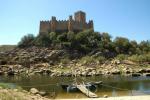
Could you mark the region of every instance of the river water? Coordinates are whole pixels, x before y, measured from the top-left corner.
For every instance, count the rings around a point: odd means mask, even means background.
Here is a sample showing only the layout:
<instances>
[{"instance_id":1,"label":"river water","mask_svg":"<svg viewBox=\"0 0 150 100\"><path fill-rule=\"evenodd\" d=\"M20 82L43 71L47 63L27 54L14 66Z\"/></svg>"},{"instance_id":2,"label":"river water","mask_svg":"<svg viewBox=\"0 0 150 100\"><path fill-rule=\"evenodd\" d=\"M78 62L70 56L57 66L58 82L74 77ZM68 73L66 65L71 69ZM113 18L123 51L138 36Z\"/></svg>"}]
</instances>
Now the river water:
<instances>
[{"instance_id":1,"label":"river water","mask_svg":"<svg viewBox=\"0 0 150 100\"><path fill-rule=\"evenodd\" d=\"M85 77L79 77L76 79L80 80L84 80L85 82L98 81L103 81L103 86L98 87L94 92L99 96L102 97L105 95L116 97L114 96L120 96L145 95L150 95L150 77L141 76L139 77L124 76L116 75L114 76L103 76ZM72 77L51 77L47 75L34 75L32 76L8 76L0 76L0 82L7 83L8 83L12 86L21 86L23 89L28 90L33 87L38 89L42 91L42 90L47 92L49 93L48 97L51 98L52 94L56 93L55 94L55 98L83 98L87 97L83 94L79 92L75 93L68 93L62 89L60 85L59 84L63 82L66 83L70 83L72 82L74 78Z\"/></svg>"}]
</instances>

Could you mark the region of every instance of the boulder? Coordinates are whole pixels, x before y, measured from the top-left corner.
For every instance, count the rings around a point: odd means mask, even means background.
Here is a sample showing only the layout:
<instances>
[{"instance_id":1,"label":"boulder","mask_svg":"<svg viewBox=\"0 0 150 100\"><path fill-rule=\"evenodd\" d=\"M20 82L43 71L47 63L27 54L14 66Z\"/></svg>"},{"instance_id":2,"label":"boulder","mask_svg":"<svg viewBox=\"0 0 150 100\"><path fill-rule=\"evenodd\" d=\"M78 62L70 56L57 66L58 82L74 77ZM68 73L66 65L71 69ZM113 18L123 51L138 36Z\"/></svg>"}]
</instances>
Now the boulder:
<instances>
[{"instance_id":1,"label":"boulder","mask_svg":"<svg viewBox=\"0 0 150 100\"><path fill-rule=\"evenodd\" d=\"M11 70L10 69L7 73L7 75L11 76L15 75L15 71Z\"/></svg>"},{"instance_id":2,"label":"boulder","mask_svg":"<svg viewBox=\"0 0 150 100\"><path fill-rule=\"evenodd\" d=\"M105 95L102 97L107 98L108 98L108 95Z\"/></svg>"},{"instance_id":3,"label":"boulder","mask_svg":"<svg viewBox=\"0 0 150 100\"><path fill-rule=\"evenodd\" d=\"M18 92L18 89L13 89L14 92Z\"/></svg>"},{"instance_id":4,"label":"boulder","mask_svg":"<svg viewBox=\"0 0 150 100\"><path fill-rule=\"evenodd\" d=\"M146 73L145 76L150 77L150 73Z\"/></svg>"},{"instance_id":5,"label":"boulder","mask_svg":"<svg viewBox=\"0 0 150 100\"><path fill-rule=\"evenodd\" d=\"M104 75L105 74L110 74L112 72L108 71L105 71Z\"/></svg>"},{"instance_id":6,"label":"boulder","mask_svg":"<svg viewBox=\"0 0 150 100\"><path fill-rule=\"evenodd\" d=\"M146 73L148 71L145 69L139 69L138 73Z\"/></svg>"},{"instance_id":7,"label":"boulder","mask_svg":"<svg viewBox=\"0 0 150 100\"><path fill-rule=\"evenodd\" d=\"M120 74L121 74L120 70L114 69L116 70L112 70L111 74L115 75Z\"/></svg>"},{"instance_id":8,"label":"boulder","mask_svg":"<svg viewBox=\"0 0 150 100\"><path fill-rule=\"evenodd\" d=\"M133 78L134 77L138 77L142 75L139 73L132 73Z\"/></svg>"},{"instance_id":9,"label":"boulder","mask_svg":"<svg viewBox=\"0 0 150 100\"><path fill-rule=\"evenodd\" d=\"M146 71L148 73L150 73L150 68L147 68Z\"/></svg>"},{"instance_id":10,"label":"boulder","mask_svg":"<svg viewBox=\"0 0 150 100\"><path fill-rule=\"evenodd\" d=\"M31 88L30 91L30 93L34 94L38 94L40 92L35 88Z\"/></svg>"},{"instance_id":11,"label":"boulder","mask_svg":"<svg viewBox=\"0 0 150 100\"><path fill-rule=\"evenodd\" d=\"M40 71L34 71L34 74L43 74L43 70L38 70Z\"/></svg>"},{"instance_id":12,"label":"boulder","mask_svg":"<svg viewBox=\"0 0 150 100\"><path fill-rule=\"evenodd\" d=\"M51 74L52 73L50 69L46 69L43 71L47 74Z\"/></svg>"},{"instance_id":13,"label":"boulder","mask_svg":"<svg viewBox=\"0 0 150 100\"><path fill-rule=\"evenodd\" d=\"M5 73L2 71L0 71L0 75L3 75Z\"/></svg>"},{"instance_id":14,"label":"boulder","mask_svg":"<svg viewBox=\"0 0 150 100\"><path fill-rule=\"evenodd\" d=\"M44 91L39 91L39 94L42 96L46 96L48 94Z\"/></svg>"},{"instance_id":15,"label":"boulder","mask_svg":"<svg viewBox=\"0 0 150 100\"><path fill-rule=\"evenodd\" d=\"M8 62L5 60L0 60L0 65L6 65Z\"/></svg>"},{"instance_id":16,"label":"boulder","mask_svg":"<svg viewBox=\"0 0 150 100\"><path fill-rule=\"evenodd\" d=\"M125 72L126 74L130 74L132 72L130 70L126 70Z\"/></svg>"}]
</instances>

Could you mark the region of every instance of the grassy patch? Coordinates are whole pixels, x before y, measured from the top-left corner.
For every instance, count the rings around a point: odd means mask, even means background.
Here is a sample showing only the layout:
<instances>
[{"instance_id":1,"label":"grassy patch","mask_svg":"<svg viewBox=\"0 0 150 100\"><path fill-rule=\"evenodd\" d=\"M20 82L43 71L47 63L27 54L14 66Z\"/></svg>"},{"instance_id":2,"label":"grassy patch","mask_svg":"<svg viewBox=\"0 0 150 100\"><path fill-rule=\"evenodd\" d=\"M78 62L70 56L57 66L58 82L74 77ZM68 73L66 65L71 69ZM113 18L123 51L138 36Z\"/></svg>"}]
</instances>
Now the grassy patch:
<instances>
[{"instance_id":1,"label":"grassy patch","mask_svg":"<svg viewBox=\"0 0 150 100\"><path fill-rule=\"evenodd\" d=\"M83 56L79 62L80 63L88 64L93 63L98 63L96 62L103 63L104 63L106 59L105 57L101 56L96 57L90 56L84 56L84 58Z\"/></svg>"},{"instance_id":2,"label":"grassy patch","mask_svg":"<svg viewBox=\"0 0 150 100\"><path fill-rule=\"evenodd\" d=\"M17 46L13 45L1 45L0 48L0 52L3 52L11 50L15 48Z\"/></svg>"},{"instance_id":3,"label":"grassy patch","mask_svg":"<svg viewBox=\"0 0 150 100\"><path fill-rule=\"evenodd\" d=\"M70 68L64 67L62 68L55 68L55 70L62 72L70 71Z\"/></svg>"},{"instance_id":4,"label":"grassy patch","mask_svg":"<svg viewBox=\"0 0 150 100\"><path fill-rule=\"evenodd\" d=\"M11 85L7 83L0 83L0 87L5 88L11 88Z\"/></svg>"},{"instance_id":5,"label":"grassy patch","mask_svg":"<svg viewBox=\"0 0 150 100\"><path fill-rule=\"evenodd\" d=\"M23 89L19 86L17 86L10 83L0 83L0 87L4 88L5 89L17 89L21 91Z\"/></svg>"}]
</instances>

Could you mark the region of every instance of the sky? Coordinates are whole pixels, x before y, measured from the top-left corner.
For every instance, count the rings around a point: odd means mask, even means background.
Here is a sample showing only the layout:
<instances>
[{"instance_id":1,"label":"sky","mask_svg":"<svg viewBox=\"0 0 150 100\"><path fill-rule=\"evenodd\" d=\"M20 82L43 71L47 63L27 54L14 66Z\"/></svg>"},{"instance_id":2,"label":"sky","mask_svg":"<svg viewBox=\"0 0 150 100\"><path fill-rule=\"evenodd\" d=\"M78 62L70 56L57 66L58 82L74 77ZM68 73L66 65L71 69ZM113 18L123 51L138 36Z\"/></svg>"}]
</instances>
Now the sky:
<instances>
[{"instance_id":1,"label":"sky","mask_svg":"<svg viewBox=\"0 0 150 100\"><path fill-rule=\"evenodd\" d=\"M143 40L150 40L150 0L0 0L0 45L12 44L17 44L23 36L27 34L31 34L38 35L39 29L40 20L50 20L52 16L56 16L58 20L67 20L69 15L73 15L75 11L81 10L85 12L87 17L87 21L91 19L94 21L94 27L95 31L102 32L107 32L111 35L113 39L118 36L129 38L131 40L135 40L139 42Z\"/></svg>"}]
</instances>

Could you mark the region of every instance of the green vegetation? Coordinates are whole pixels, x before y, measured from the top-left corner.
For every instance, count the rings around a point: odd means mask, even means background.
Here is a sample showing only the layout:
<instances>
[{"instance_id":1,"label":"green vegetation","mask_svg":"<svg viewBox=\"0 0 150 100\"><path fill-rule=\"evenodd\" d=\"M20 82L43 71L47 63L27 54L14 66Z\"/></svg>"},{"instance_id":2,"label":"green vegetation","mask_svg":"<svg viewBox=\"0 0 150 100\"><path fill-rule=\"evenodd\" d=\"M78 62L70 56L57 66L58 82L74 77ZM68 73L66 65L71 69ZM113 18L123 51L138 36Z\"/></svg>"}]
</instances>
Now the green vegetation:
<instances>
[{"instance_id":1,"label":"green vegetation","mask_svg":"<svg viewBox=\"0 0 150 100\"><path fill-rule=\"evenodd\" d=\"M13 45L1 45L0 48L0 52L8 51L13 49L17 46Z\"/></svg>"},{"instance_id":2,"label":"green vegetation","mask_svg":"<svg viewBox=\"0 0 150 100\"><path fill-rule=\"evenodd\" d=\"M149 56L150 50L150 41L143 41L139 43L138 43L135 41L130 41L129 39L122 37L116 37L113 41L109 34L104 32L105 33L94 32L91 30L87 30L82 32L76 33L72 32L64 33L58 33L52 32L48 34L40 34L37 36L36 37L31 34L24 36L18 44L18 47L28 47L33 46L44 47L48 47L53 49L68 50L76 50L83 54L87 56L93 52L100 52L103 54L99 55L102 57L98 58L102 60L105 58L112 58L116 57L117 59L122 60L128 59L137 62L150 62ZM91 58L91 57L87 57L89 61Z\"/></svg>"},{"instance_id":3,"label":"green vegetation","mask_svg":"<svg viewBox=\"0 0 150 100\"><path fill-rule=\"evenodd\" d=\"M129 60L140 63L145 62L150 62L150 51L148 54L138 55L133 55L128 58Z\"/></svg>"},{"instance_id":4,"label":"green vegetation","mask_svg":"<svg viewBox=\"0 0 150 100\"><path fill-rule=\"evenodd\" d=\"M120 54L116 56L116 59L120 60L124 60L128 59L128 55Z\"/></svg>"},{"instance_id":5,"label":"green vegetation","mask_svg":"<svg viewBox=\"0 0 150 100\"><path fill-rule=\"evenodd\" d=\"M101 56L96 57L90 56L85 56L81 58L80 63L88 64L95 63L105 63L103 62L107 59L105 57Z\"/></svg>"},{"instance_id":6,"label":"green vegetation","mask_svg":"<svg viewBox=\"0 0 150 100\"><path fill-rule=\"evenodd\" d=\"M12 85L11 83L0 83L0 87L10 89L14 89L15 88L21 91L23 89L21 87Z\"/></svg>"},{"instance_id":7,"label":"green vegetation","mask_svg":"<svg viewBox=\"0 0 150 100\"><path fill-rule=\"evenodd\" d=\"M27 35L24 36L24 38L23 36L20 42L18 44L19 47L27 47L32 46L33 43L32 43L35 38L34 35L30 34Z\"/></svg>"},{"instance_id":8,"label":"green vegetation","mask_svg":"<svg viewBox=\"0 0 150 100\"><path fill-rule=\"evenodd\" d=\"M0 87L5 88L11 88L10 84L2 83L0 83Z\"/></svg>"}]
</instances>

